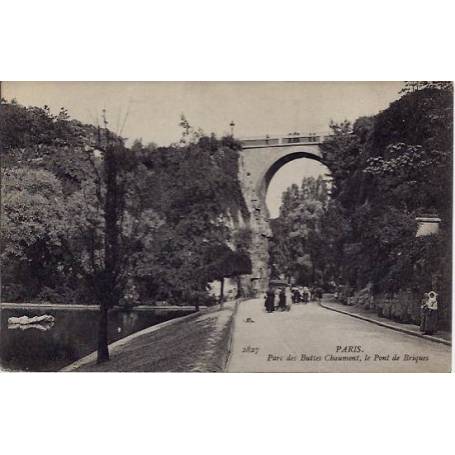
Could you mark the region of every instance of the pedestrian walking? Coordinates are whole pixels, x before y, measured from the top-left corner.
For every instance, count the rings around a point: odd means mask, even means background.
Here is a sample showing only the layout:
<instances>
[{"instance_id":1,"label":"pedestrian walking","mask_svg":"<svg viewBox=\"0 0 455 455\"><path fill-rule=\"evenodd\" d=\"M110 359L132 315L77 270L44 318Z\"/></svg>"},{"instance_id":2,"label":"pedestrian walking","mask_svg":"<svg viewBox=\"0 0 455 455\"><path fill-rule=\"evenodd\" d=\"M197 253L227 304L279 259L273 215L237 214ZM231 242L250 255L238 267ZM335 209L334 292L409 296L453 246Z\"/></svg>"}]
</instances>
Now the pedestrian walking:
<instances>
[{"instance_id":1,"label":"pedestrian walking","mask_svg":"<svg viewBox=\"0 0 455 455\"><path fill-rule=\"evenodd\" d=\"M301 297L300 292L298 288L294 288L292 292L292 299L293 303L300 303L301 299Z\"/></svg>"},{"instance_id":2,"label":"pedestrian walking","mask_svg":"<svg viewBox=\"0 0 455 455\"><path fill-rule=\"evenodd\" d=\"M267 291L265 297L265 305L266 311L270 313L274 311L274 307L275 303L274 302L275 298L275 294L273 288L270 287Z\"/></svg>"},{"instance_id":3,"label":"pedestrian walking","mask_svg":"<svg viewBox=\"0 0 455 455\"><path fill-rule=\"evenodd\" d=\"M279 307L281 311L285 311L286 309L286 295L285 288L282 288L279 294Z\"/></svg>"},{"instance_id":4,"label":"pedestrian walking","mask_svg":"<svg viewBox=\"0 0 455 455\"><path fill-rule=\"evenodd\" d=\"M308 303L310 300L310 292L308 288L308 287L305 286L303 289L302 296L303 303Z\"/></svg>"},{"instance_id":5,"label":"pedestrian walking","mask_svg":"<svg viewBox=\"0 0 455 455\"><path fill-rule=\"evenodd\" d=\"M290 311L293 303L293 293L291 288L289 287L290 288L286 288L286 311Z\"/></svg>"}]
</instances>

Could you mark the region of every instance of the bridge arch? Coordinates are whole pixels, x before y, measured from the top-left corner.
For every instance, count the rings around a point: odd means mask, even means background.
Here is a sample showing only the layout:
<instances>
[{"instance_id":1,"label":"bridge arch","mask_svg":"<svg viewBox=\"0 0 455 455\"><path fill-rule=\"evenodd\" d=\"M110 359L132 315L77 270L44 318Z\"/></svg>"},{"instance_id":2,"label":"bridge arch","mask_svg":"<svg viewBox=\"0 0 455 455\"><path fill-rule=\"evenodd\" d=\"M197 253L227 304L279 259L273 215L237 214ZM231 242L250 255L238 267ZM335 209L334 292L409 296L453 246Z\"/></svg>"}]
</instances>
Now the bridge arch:
<instances>
[{"instance_id":1,"label":"bridge arch","mask_svg":"<svg viewBox=\"0 0 455 455\"><path fill-rule=\"evenodd\" d=\"M317 161L325 165L319 144L310 143L312 144L289 144L277 146L261 147L250 147L242 149L242 159L246 183L250 185L256 194L258 199L265 203L266 194L270 183L274 175L285 165L290 162L298 159L305 158Z\"/></svg>"},{"instance_id":2,"label":"bridge arch","mask_svg":"<svg viewBox=\"0 0 455 455\"><path fill-rule=\"evenodd\" d=\"M240 178L246 203L252 216L249 223L253 234L253 241L250 251L253 267L252 275L245 278L251 289L251 294L264 291L267 287L270 274L269 265L268 242L272 234L269 223L270 219L270 214L266 204L266 195L271 181L274 176L284 165L298 159L305 158L313 160L325 165L320 147L320 143L328 136L309 134L305 136L297 137L293 136L256 138L242 141L241 162L241 173Z\"/></svg>"},{"instance_id":3,"label":"bridge arch","mask_svg":"<svg viewBox=\"0 0 455 455\"><path fill-rule=\"evenodd\" d=\"M319 156L313 153L309 153L305 151L296 151L280 157L266 170L264 175L262 179L258 183L258 189L261 194L265 197L269 188L270 183L277 172L285 165L295 160L304 158L313 160L325 165L324 160Z\"/></svg>"}]
</instances>

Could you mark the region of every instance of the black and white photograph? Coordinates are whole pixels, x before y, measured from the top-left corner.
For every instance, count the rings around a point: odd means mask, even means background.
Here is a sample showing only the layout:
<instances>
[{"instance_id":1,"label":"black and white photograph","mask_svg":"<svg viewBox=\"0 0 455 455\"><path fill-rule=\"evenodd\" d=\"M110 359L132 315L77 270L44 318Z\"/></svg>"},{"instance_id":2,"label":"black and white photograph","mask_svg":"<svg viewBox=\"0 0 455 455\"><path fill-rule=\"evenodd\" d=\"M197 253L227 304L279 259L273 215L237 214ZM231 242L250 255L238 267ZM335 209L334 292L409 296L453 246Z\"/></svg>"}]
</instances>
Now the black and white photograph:
<instances>
[{"instance_id":1,"label":"black and white photograph","mask_svg":"<svg viewBox=\"0 0 455 455\"><path fill-rule=\"evenodd\" d=\"M448 1L398 0L389 1L209 0L101 1L5 0L0 10L0 436L2 454L202 455L324 455L445 454L453 452L453 412L455 408L453 328L454 64L454 7Z\"/></svg>"},{"instance_id":2,"label":"black and white photograph","mask_svg":"<svg viewBox=\"0 0 455 455\"><path fill-rule=\"evenodd\" d=\"M0 362L2 372L36 372L421 373L451 372L452 271L453 85L452 81L308 81L30 82L2 81L0 110L1 234Z\"/></svg>"}]
</instances>

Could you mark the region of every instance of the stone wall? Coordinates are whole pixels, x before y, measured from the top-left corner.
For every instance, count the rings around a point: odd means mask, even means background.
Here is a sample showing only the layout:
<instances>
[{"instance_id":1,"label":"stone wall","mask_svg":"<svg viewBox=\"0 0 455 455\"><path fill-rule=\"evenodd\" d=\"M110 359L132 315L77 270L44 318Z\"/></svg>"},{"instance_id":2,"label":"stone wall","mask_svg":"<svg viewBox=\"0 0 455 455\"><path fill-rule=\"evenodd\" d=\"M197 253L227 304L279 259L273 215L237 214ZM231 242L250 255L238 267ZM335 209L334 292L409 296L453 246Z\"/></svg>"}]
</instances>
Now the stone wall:
<instances>
[{"instance_id":1,"label":"stone wall","mask_svg":"<svg viewBox=\"0 0 455 455\"><path fill-rule=\"evenodd\" d=\"M360 306L373 312L375 312L378 316L387 318L398 322L405 323L420 324L421 312L421 302L422 296L420 296L410 290L402 290L393 294L388 294L382 293L373 295L371 291L371 287L366 287L349 298L349 303L353 305Z\"/></svg>"},{"instance_id":2,"label":"stone wall","mask_svg":"<svg viewBox=\"0 0 455 455\"><path fill-rule=\"evenodd\" d=\"M401 291L393 295L389 295L379 294L374 297L374 307L378 315L398 322L420 324L421 306L421 299L410 291Z\"/></svg>"},{"instance_id":3,"label":"stone wall","mask_svg":"<svg viewBox=\"0 0 455 455\"><path fill-rule=\"evenodd\" d=\"M423 295L409 289L401 290L395 293L381 293L373 294L371 285L370 285L355 293L353 289L346 286L339 290L337 301L343 304L360 307L375 313L379 316L399 322L419 325L421 318L421 303ZM451 324L451 297L439 293L438 298L438 311L439 327L444 330L450 330Z\"/></svg>"}]
</instances>

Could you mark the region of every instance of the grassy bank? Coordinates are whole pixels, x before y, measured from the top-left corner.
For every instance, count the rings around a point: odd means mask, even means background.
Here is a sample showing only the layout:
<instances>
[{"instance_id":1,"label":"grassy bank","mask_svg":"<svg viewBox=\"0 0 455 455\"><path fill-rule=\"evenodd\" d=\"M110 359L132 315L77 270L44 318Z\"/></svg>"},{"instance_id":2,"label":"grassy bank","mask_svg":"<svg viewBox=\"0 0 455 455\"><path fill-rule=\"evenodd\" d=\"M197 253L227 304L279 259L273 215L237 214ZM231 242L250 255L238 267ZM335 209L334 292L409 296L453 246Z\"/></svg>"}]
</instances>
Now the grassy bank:
<instances>
[{"instance_id":1,"label":"grassy bank","mask_svg":"<svg viewBox=\"0 0 455 455\"><path fill-rule=\"evenodd\" d=\"M227 360L228 348L235 304L227 302L221 310L203 312L193 318L175 322L156 331L138 336L112 352L110 361L99 365L94 362L89 363L74 370L84 372L196 372L218 372L223 370Z\"/></svg>"}]
</instances>

